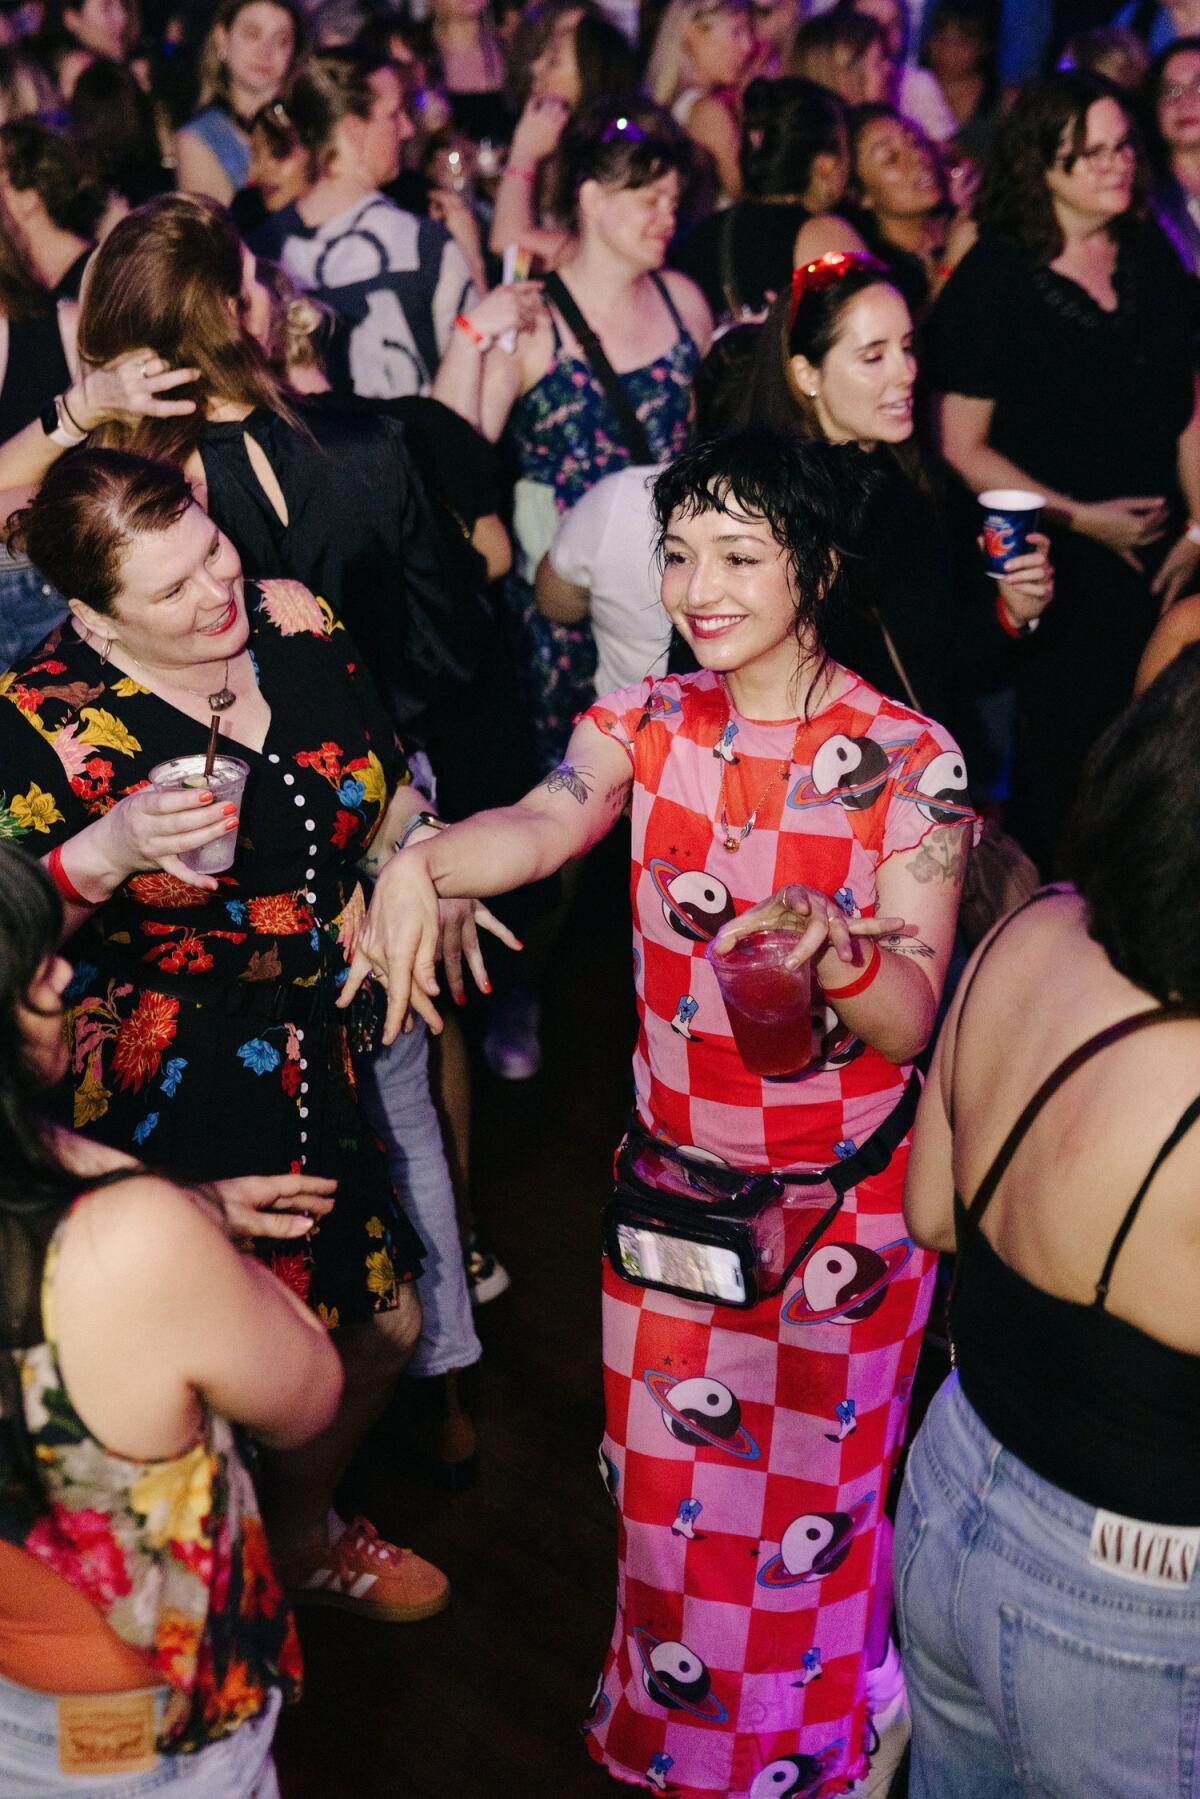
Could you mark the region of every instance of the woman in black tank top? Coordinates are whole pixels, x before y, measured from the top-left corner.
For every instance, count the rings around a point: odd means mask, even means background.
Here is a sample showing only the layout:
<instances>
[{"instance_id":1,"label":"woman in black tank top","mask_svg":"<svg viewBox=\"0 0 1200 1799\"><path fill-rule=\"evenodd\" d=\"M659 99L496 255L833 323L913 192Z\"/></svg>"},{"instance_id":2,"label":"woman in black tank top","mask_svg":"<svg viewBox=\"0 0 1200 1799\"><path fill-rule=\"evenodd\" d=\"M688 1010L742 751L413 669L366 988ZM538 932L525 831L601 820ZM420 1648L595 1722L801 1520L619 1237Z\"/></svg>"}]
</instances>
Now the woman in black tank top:
<instances>
[{"instance_id":1,"label":"woman in black tank top","mask_svg":"<svg viewBox=\"0 0 1200 1799\"><path fill-rule=\"evenodd\" d=\"M1185 651L1099 743L1086 772L1070 840L1075 889L1045 889L1008 917L978 953L943 1030L915 1129L905 1206L911 1234L929 1247L959 1250L951 1317L955 1370L936 1397L912 1449L896 1531L897 1612L914 1719L910 1799L1004 1799L1034 1792L1062 1799L1143 1799L1200 1795L1200 1258L1194 1197L1200 1172L1200 963L1195 896L1200 876L1194 749L1200 724L1200 645Z\"/></svg>"}]
</instances>

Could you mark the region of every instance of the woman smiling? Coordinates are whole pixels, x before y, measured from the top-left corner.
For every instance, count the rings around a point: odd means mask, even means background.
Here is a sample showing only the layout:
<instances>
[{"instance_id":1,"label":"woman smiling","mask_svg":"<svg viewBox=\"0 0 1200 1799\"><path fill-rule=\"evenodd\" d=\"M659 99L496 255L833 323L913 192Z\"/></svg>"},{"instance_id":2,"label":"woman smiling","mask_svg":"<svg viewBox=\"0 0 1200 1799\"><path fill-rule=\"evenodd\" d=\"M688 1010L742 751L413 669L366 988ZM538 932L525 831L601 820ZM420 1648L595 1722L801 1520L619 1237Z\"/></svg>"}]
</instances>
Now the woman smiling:
<instances>
[{"instance_id":1,"label":"woman smiling","mask_svg":"<svg viewBox=\"0 0 1200 1799\"><path fill-rule=\"evenodd\" d=\"M416 1339L421 1315L411 1287L423 1250L397 1203L382 1150L360 1122L346 1028L370 1035L368 1016L348 1021L332 1009L336 986L365 906L359 872L419 809L387 717L342 627L298 581L245 582L236 550L196 503L181 472L119 451L82 451L50 471L18 528L33 563L69 600L71 621L0 682L0 753L10 794L3 832L46 856L79 949L69 1000L73 1123L114 1148L149 1156L180 1179L299 1175L337 1189L336 1205L310 1236L311 1218L296 1218L286 1253L275 1246L266 1259L336 1332L348 1373L342 1409L323 1435L280 1471L273 1525L285 1577L302 1590L320 1565L367 1581L354 1608L389 1619L426 1615L447 1601L445 1578L411 1555L376 1545L361 1520L330 1543L328 1511L339 1472L375 1416ZM244 798L228 802L209 784L165 790L152 783L157 765L188 755L201 767L213 717L220 721L220 748L248 770ZM232 867L216 874L200 872L184 858L237 832Z\"/></svg>"},{"instance_id":2,"label":"woman smiling","mask_svg":"<svg viewBox=\"0 0 1200 1799\"><path fill-rule=\"evenodd\" d=\"M942 728L884 698L827 655L826 628L841 602L843 550L855 544L870 483L853 451L746 432L698 446L660 474L655 488L664 608L700 664L697 674L644 681L599 699L576 725L564 763L514 808L479 814L396 856L381 877L342 1001L347 1004L370 965L387 970L391 1036L410 1005L429 1018L438 895L505 891L587 851L632 803L634 958L639 1030L633 1070L637 1105L626 1148L654 1194L696 1192L702 1168L736 1194L774 1170L790 1195L783 1270L760 1288L718 1286L693 1238L673 1238L676 1272L657 1279L610 1234L603 1297L606 1417L601 1464L622 1520L618 1620L588 1726L588 1751L617 1778L639 1785L649 1772L689 1799L720 1793L754 1799L862 1778L868 1769L868 1718L887 1726L877 1664L886 1659L886 1630L867 1640L882 1510L929 1300L933 1267L904 1237L899 1208L911 1107L910 1065L933 1030L973 825L962 758ZM792 1072L766 1079L742 1059L712 963L749 936L776 929L790 933L789 964L812 966L817 1020L802 1001L779 1055Z\"/></svg>"}]
</instances>

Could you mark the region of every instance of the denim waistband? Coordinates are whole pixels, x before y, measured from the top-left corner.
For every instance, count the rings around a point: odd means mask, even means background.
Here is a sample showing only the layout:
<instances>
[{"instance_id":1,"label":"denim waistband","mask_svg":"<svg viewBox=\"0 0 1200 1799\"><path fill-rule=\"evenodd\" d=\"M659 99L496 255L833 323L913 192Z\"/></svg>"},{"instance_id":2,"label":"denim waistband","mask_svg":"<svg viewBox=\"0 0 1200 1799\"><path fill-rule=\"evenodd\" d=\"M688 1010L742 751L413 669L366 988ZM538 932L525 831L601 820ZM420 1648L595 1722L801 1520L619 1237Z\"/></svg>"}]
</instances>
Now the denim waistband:
<instances>
[{"instance_id":1,"label":"denim waistband","mask_svg":"<svg viewBox=\"0 0 1200 1799\"><path fill-rule=\"evenodd\" d=\"M956 1514L962 1519L977 1513L980 1492L989 1479L1001 1481L1021 1492L1039 1512L1078 1539L1086 1555L1099 1509L1038 1475L992 1435L963 1392L957 1374L951 1374L933 1403L949 1407L956 1427L969 1440L974 1465L970 1470L947 1469L930 1433L926 1433L925 1444L931 1470Z\"/></svg>"},{"instance_id":2,"label":"denim waistband","mask_svg":"<svg viewBox=\"0 0 1200 1799\"><path fill-rule=\"evenodd\" d=\"M138 1799L168 1790L200 1799L240 1799L254 1792L277 1793L274 1777L260 1778L271 1769L270 1747L281 1699L277 1689L269 1690L263 1711L229 1735L190 1754L160 1754L153 1746L171 1690L163 1684L111 1694L47 1695L0 1676L0 1799L27 1799L76 1794L82 1799ZM128 1758L127 1767L112 1767L113 1747ZM88 1772L89 1758L100 1757L103 1772Z\"/></svg>"}]
</instances>

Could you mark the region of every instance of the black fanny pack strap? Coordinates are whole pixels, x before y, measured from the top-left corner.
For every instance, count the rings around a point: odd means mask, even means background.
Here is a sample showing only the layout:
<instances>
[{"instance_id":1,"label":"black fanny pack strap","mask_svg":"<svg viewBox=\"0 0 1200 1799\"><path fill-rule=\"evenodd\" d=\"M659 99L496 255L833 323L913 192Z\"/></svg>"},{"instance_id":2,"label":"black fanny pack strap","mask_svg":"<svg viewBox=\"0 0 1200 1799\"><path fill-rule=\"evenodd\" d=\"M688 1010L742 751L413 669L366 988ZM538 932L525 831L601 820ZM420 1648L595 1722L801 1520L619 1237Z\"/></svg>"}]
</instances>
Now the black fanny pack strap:
<instances>
[{"instance_id":1,"label":"black fanny pack strap","mask_svg":"<svg viewBox=\"0 0 1200 1799\"><path fill-rule=\"evenodd\" d=\"M619 422L625 445L634 464L648 465L657 462L644 428L620 379L608 359L593 328L589 325L559 274L553 271L543 282L543 294L556 307L574 335Z\"/></svg>"},{"instance_id":2,"label":"black fanny pack strap","mask_svg":"<svg viewBox=\"0 0 1200 1799\"><path fill-rule=\"evenodd\" d=\"M742 302L737 280L733 246L733 240L737 207L728 207L722 214L718 228L718 251L721 288L730 315L736 319L741 310Z\"/></svg>"},{"instance_id":3,"label":"black fanny pack strap","mask_svg":"<svg viewBox=\"0 0 1200 1799\"><path fill-rule=\"evenodd\" d=\"M872 1135L848 1157L836 1163L826 1171L826 1177L837 1193L843 1194L863 1180L883 1172L887 1167L894 1152L910 1131L914 1120L922 1089L922 1076L914 1068L898 1102Z\"/></svg>"},{"instance_id":4,"label":"black fanny pack strap","mask_svg":"<svg viewBox=\"0 0 1200 1799\"><path fill-rule=\"evenodd\" d=\"M897 1104L868 1139L850 1155L821 1170L778 1170L760 1171L759 1175L710 1165L688 1157L650 1134L635 1113L631 1118L628 1128L628 1140L635 1145L644 1143L692 1174L737 1176L740 1183L772 1173L780 1183L798 1185L829 1185L841 1197L860 1181L885 1171L896 1148L911 1130L922 1088L922 1078L914 1068Z\"/></svg>"}]
</instances>

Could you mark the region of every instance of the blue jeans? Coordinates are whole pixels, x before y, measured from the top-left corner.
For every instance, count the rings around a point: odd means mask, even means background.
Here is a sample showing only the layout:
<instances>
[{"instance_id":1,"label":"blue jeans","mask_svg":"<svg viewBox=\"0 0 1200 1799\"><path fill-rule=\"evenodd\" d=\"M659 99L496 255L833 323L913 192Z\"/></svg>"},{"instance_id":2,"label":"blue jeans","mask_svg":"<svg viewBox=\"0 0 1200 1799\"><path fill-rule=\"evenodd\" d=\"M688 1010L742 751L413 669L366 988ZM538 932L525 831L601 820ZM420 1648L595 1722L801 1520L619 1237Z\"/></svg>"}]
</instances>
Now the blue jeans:
<instances>
[{"instance_id":1,"label":"blue jeans","mask_svg":"<svg viewBox=\"0 0 1200 1799\"><path fill-rule=\"evenodd\" d=\"M0 1677L0 1799L137 1799L164 1792L180 1799L279 1799L279 1788L270 1751L280 1706L280 1694L273 1689L264 1712L198 1753L159 1757L157 1767L145 1772L118 1774L63 1773L59 1767L58 1700ZM158 1718L167 1690L159 1686L148 1695ZM101 1722L99 1740L94 1733L90 1740L113 1741ZM104 1700L95 1701L102 1721Z\"/></svg>"},{"instance_id":2,"label":"blue jeans","mask_svg":"<svg viewBox=\"0 0 1200 1799\"><path fill-rule=\"evenodd\" d=\"M7 669L39 646L66 614L65 602L52 586L26 560L11 557L0 545L0 671Z\"/></svg>"},{"instance_id":3,"label":"blue jeans","mask_svg":"<svg viewBox=\"0 0 1200 1799\"><path fill-rule=\"evenodd\" d=\"M417 1286L423 1313L422 1333L407 1373L428 1378L475 1364L483 1353L474 1326L452 1186L439 1123L429 1088L427 1028L416 1018L412 1030L356 1064L361 1104L370 1124L386 1144L391 1173L403 1210L425 1245L425 1258Z\"/></svg>"},{"instance_id":4,"label":"blue jeans","mask_svg":"<svg viewBox=\"0 0 1200 1799\"><path fill-rule=\"evenodd\" d=\"M1189 1584L1169 1589L1088 1562L1096 1510L1036 1475L991 1436L952 1375L937 1394L910 1452L895 1529L896 1617L914 1720L909 1799L1186 1799L1200 1797L1200 1575L1194 1569Z\"/></svg>"}]
</instances>

